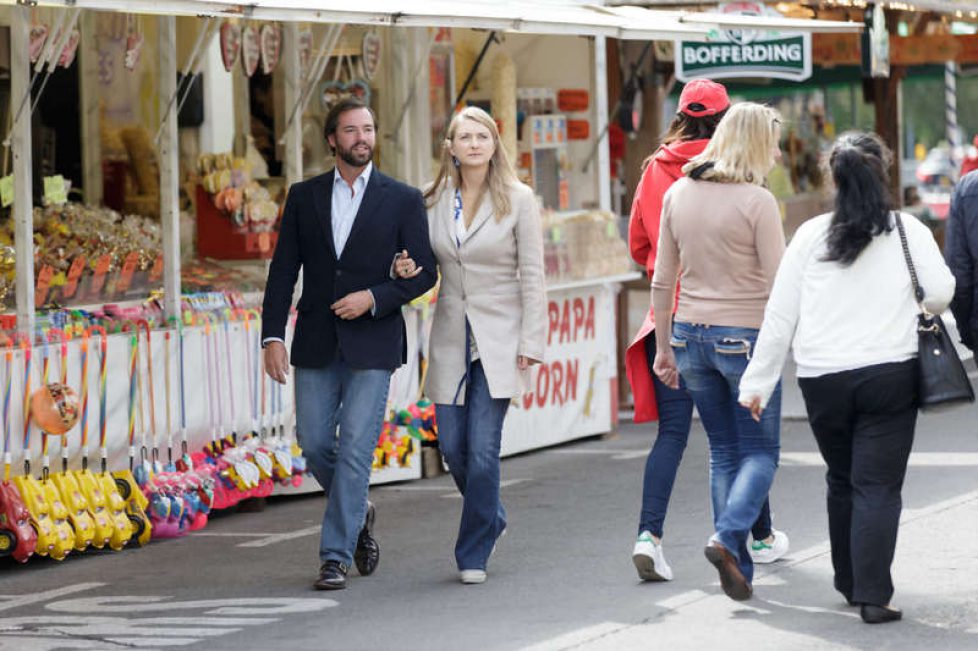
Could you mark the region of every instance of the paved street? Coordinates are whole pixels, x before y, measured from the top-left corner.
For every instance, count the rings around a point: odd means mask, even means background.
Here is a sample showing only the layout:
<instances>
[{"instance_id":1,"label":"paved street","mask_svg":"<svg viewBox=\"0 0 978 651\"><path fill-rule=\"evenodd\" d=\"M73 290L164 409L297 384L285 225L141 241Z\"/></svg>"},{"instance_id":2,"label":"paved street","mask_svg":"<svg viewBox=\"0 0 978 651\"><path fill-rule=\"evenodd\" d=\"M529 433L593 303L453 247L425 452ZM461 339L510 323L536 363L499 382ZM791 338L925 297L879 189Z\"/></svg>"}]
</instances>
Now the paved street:
<instances>
[{"instance_id":1,"label":"paved street","mask_svg":"<svg viewBox=\"0 0 978 651\"><path fill-rule=\"evenodd\" d=\"M823 471L805 422L785 422L782 463L772 497L776 526L790 533L792 550L786 560L759 570L754 600L739 605L721 594L714 570L701 555L710 532L705 435L697 423L676 488L664 543L677 579L667 584L639 584L630 561L645 454L652 438L648 428L624 424L616 437L594 439L504 461L504 498L510 514L510 529L492 562L487 584L463 587L456 580L452 549L461 503L447 477L373 490L382 555L379 571L367 579L354 576L346 592L313 592L322 497L280 499L262 513L239 513L216 518L204 532L182 539L154 543L145 549L73 557L62 563L33 559L26 567L0 566L0 648L18 650L159 648L224 649L533 649L754 649L978 649L978 560L973 544L978 527L978 438L975 407L922 418L905 492L905 512L895 567L896 598L907 618L901 623L870 628L832 589L823 501Z\"/></svg>"}]
</instances>

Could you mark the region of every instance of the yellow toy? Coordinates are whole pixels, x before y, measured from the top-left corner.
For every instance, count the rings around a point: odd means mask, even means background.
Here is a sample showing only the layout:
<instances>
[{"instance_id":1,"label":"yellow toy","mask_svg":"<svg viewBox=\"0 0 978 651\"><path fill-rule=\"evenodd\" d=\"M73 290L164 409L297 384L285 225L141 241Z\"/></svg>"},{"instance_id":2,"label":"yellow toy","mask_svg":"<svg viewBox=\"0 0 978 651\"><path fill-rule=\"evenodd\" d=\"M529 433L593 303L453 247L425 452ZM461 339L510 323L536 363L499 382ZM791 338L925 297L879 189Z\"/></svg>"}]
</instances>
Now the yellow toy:
<instances>
[{"instance_id":1,"label":"yellow toy","mask_svg":"<svg viewBox=\"0 0 978 651\"><path fill-rule=\"evenodd\" d=\"M129 411L129 469L112 473L119 494L125 503L125 511L133 526L132 540L143 546L148 543L151 537L152 528L150 520L146 513L149 502L138 486L133 475L132 470L135 464L135 449L134 445L135 429L135 415L138 351L138 331L131 337Z\"/></svg>"},{"instance_id":2,"label":"yellow toy","mask_svg":"<svg viewBox=\"0 0 978 651\"><path fill-rule=\"evenodd\" d=\"M31 349L29 341L25 339L20 341L24 357L24 436L23 443L25 470L24 475L15 477L13 481L19 492L30 515L31 523L37 533L36 554L62 560L74 545L73 537L69 544L62 528L56 527L52 512L52 506L48 501L41 483L31 475L30 460L30 421L29 417L31 374Z\"/></svg>"},{"instance_id":3,"label":"yellow toy","mask_svg":"<svg viewBox=\"0 0 978 651\"><path fill-rule=\"evenodd\" d=\"M76 551L83 551L94 543L96 535L95 521L89 511L90 507L73 474L68 472L68 448L65 438L62 438L62 472L47 475L48 460L47 453L47 446L50 433L42 429L43 450L45 474L44 485L46 491L53 489L57 492L61 502L66 508L68 521L74 533ZM58 335L61 340L61 384L67 386L67 336L63 331L53 329L48 332L49 341L52 335ZM46 353L42 369L42 384L48 385L48 358Z\"/></svg>"}]
</instances>

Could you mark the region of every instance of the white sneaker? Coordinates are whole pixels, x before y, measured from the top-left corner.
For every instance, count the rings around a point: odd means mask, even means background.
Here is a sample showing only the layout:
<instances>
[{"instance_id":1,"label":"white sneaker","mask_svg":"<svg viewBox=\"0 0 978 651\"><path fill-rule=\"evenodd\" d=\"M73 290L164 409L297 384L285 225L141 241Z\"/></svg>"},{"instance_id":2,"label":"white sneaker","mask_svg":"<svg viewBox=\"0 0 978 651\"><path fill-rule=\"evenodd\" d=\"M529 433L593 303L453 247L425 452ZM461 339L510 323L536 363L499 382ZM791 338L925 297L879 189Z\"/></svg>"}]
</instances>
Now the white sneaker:
<instances>
[{"instance_id":1,"label":"white sneaker","mask_svg":"<svg viewBox=\"0 0 978 651\"><path fill-rule=\"evenodd\" d=\"M486 582L487 574L485 570L461 570L459 574L460 581L464 584L480 584Z\"/></svg>"},{"instance_id":2,"label":"white sneaker","mask_svg":"<svg viewBox=\"0 0 978 651\"><path fill-rule=\"evenodd\" d=\"M640 577L644 581L670 581L673 577L672 571L665 559L661 543L657 543L649 531L643 531L639 536L633 550L632 559Z\"/></svg>"},{"instance_id":3,"label":"white sneaker","mask_svg":"<svg viewBox=\"0 0 978 651\"><path fill-rule=\"evenodd\" d=\"M775 562L787 554L789 550L789 540L787 535L783 532L772 528L772 536L773 540L769 543L764 541L752 541L750 548L750 554L754 562L758 564L767 564Z\"/></svg>"}]
</instances>

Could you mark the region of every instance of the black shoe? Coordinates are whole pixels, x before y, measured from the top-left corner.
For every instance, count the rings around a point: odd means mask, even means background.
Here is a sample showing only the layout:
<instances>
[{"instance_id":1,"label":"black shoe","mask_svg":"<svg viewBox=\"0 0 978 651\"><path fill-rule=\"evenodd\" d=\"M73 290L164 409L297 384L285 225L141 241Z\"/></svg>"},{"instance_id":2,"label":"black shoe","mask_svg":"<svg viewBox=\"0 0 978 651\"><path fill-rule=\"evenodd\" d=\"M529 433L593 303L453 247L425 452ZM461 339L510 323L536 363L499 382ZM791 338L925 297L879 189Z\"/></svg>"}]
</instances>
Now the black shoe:
<instances>
[{"instance_id":1,"label":"black shoe","mask_svg":"<svg viewBox=\"0 0 978 651\"><path fill-rule=\"evenodd\" d=\"M864 622L871 624L885 623L894 621L898 621L902 619L902 611L882 606L870 604L862 604L860 613Z\"/></svg>"},{"instance_id":2,"label":"black shoe","mask_svg":"<svg viewBox=\"0 0 978 651\"><path fill-rule=\"evenodd\" d=\"M379 562L380 550L377 542L372 535L375 516L375 509L373 504L368 502L368 508L364 525L359 535L354 556L355 564L361 576L368 576L375 571Z\"/></svg>"},{"instance_id":3,"label":"black shoe","mask_svg":"<svg viewBox=\"0 0 978 651\"><path fill-rule=\"evenodd\" d=\"M327 560L322 564L320 572L320 578L315 582L314 587L318 590L337 590L346 588L346 578L348 570L348 566L336 560Z\"/></svg>"},{"instance_id":4,"label":"black shoe","mask_svg":"<svg viewBox=\"0 0 978 651\"><path fill-rule=\"evenodd\" d=\"M735 601L744 601L750 599L752 595L752 587L741 572L733 555L724 547L715 541L705 548L704 553L708 561L715 566L718 571L722 588L726 595Z\"/></svg>"}]
</instances>

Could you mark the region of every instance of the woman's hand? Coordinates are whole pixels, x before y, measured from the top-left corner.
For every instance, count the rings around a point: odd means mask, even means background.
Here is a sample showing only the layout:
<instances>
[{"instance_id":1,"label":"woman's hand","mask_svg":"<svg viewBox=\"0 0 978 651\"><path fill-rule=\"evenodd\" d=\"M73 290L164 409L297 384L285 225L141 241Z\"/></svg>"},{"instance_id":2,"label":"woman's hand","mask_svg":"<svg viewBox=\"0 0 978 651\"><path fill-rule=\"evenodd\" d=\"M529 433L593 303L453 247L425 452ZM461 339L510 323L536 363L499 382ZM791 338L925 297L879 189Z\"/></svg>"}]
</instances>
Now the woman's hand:
<instances>
[{"instance_id":1,"label":"woman's hand","mask_svg":"<svg viewBox=\"0 0 978 651\"><path fill-rule=\"evenodd\" d=\"M517 361L518 367L520 371L526 371L530 366L541 363L540 361L522 355L518 355Z\"/></svg>"},{"instance_id":2,"label":"woman's hand","mask_svg":"<svg viewBox=\"0 0 978 651\"><path fill-rule=\"evenodd\" d=\"M653 365L653 370L656 376L665 384L671 388L675 389L679 389L679 374L674 354L671 347L666 347L658 348Z\"/></svg>"},{"instance_id":3,"label":"woman's hand","mask_svg":"<svg viewBox=\"0 0 978 651\"><path fill-rule=\"evenodd\" d=\"M751 397L749 401L739 403L749 410L753 419L758 423L764 410L761 406L761 397L756 395Z\"/></svg>"},{"instance_id":4,"label":"woman's hand","mask_svg":"<svg viewBox=\"0 0 978 651\"><path fill-rule=\"evenodd\" d=\"M405 248L395 259L394 266L394 272L399 279L408 279L416 277L423 269L423 267L416 267L414 259L410 258Z\"/></svg>"}]
</instances>

